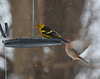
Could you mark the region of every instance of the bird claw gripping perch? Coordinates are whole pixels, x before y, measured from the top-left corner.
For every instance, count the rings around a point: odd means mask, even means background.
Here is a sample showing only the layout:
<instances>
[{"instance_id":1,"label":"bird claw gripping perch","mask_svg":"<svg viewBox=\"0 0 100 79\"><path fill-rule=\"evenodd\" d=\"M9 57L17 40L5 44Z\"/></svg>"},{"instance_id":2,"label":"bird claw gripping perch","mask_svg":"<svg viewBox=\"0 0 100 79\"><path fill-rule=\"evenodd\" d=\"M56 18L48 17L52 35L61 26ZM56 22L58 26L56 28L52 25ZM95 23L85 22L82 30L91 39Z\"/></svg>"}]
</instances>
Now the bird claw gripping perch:
<instances>
[{"instance_id":1,"label":"bird claw gripping perch","mask_svg":"<svg viewBox=\"0 0 100 79\"><path fill-rule=\"evenodd\" d=\"M5 23L5 33L4 30L3 31L2 27L0 23L0 30L3 37L6 38L9 34L8 25L9 24Z\"/></svg>"}]
</instances>

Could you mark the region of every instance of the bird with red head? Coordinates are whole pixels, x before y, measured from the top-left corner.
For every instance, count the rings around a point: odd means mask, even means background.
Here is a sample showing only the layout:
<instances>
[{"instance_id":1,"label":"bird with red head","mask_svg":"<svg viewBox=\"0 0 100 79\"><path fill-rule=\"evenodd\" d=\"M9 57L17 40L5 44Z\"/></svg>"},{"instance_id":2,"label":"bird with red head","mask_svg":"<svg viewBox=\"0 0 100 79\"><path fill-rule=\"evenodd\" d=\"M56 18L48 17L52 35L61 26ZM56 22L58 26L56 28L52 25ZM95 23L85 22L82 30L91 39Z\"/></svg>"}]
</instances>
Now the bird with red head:
<instances>
[{"instance_id":1,"label":"bird with red head","mask_svg":"<svg viewBox=\"0 0 100 79\"><path fill-rule=\"evenodd\" d=\"M68 39L64 39L66 40L71 43L65 43L65 50L68 56L72 58L74 60L78 60L82 61L86 63L89 63L81 57L79 55L73 47L73 45L72 45L70 40Z\"/></svg>"}]
</instances>

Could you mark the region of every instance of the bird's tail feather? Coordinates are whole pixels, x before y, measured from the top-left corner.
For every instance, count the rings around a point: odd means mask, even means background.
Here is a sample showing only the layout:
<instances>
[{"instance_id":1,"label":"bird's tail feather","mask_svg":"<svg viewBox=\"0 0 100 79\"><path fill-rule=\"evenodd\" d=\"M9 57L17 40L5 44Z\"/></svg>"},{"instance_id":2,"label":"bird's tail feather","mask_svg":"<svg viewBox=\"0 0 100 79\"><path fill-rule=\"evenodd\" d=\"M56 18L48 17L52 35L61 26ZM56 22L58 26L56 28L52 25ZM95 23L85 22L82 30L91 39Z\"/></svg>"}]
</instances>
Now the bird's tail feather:
<instances>
[{"instance_id":1,"label":"bird's tail feather","mask_svg":"<svg viewBox=\"0 0 100 79\"><path fill-rule=\"evenodd\" d=\"M86 61L86 60L81 57L79 58L80 62L84 63L86 65L90 64Z\"/></svg>"},{"instance_id":2,"label":"bird's tail feather","mask_svg":"<svg viewBox=\"0 0 100 79\"><path fill-rule=\"evenodd\" d=\"M59 37L59 39L60 39L66 43L70 43L70 42L64 39Z\"/></svg>"}]
</instances>

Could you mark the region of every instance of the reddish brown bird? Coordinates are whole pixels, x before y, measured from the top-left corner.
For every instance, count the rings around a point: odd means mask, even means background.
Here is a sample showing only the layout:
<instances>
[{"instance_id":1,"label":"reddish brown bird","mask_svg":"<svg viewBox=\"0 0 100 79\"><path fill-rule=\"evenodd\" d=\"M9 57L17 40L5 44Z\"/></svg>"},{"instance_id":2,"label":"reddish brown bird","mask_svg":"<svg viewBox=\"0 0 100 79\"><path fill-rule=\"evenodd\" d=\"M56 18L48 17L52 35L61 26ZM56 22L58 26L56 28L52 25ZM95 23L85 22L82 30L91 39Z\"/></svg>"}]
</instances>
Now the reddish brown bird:
<instances>
[{"instance_id":1,"label":"reddish brown bird","mask_svg":"<svg viewBox=\"0 0 100 79\"><path fill-rule=\"evenodd\" d=\"M83 62L88 63L88 62L81 57L79 55L74 49L72 45L70 41L67 39L66 40L70 42L70 43L65 43L65 50L69 57L70 57L74 60L79 60Z\"/></svg>"}]
</instances>

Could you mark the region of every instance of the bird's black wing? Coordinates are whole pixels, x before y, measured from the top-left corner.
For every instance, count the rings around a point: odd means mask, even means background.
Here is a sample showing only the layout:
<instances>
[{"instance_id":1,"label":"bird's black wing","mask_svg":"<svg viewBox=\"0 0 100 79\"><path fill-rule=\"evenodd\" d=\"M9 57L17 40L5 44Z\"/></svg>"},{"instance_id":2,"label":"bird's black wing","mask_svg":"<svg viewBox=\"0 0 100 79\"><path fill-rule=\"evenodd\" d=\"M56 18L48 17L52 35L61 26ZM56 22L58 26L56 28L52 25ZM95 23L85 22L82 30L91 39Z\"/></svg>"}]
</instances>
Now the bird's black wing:
<instances>
[{"instance_id":1,"label":"bird's black wing","mask_svg":"<svg viewBox=\"0 0 100 79\"><path fill-rule=\"evenodd\" d=\"M44 30L47 32L50 32L51 30L51 28L45 27L44 26L41 30L41 31Z\"/></svg>"},{"instance_id":2,"label":"bird's black wing","mask_svg":"<svg viewBox=\"0 0 100 79\"><path fill-rule=\"evenodd\" d=\"M42 33L53 38L57 38L60 39L66 43L70 43L66 40L65 40L62 38L54 31L50 28L48 27L44 27L40 30L42 31L43 30L45 31L43 32Z\"/></svg>"},{"instance_id":3,"label":"bird's black wing","mask_svg":"<svg viewBox=\"0 0 100 79\"><path fill-rule=\"evenodd\" d=\"M44 27L40 30L43 31L41 30L45 30L45 32L41 32L44 34L52 37L53 38L57 38L58 36L58 34L50 28L48 27Z\"/></svg>"},{"instance_id":4,"label":"bird's black wing","mask_svg":"<svg viewBox=\"0 0 100 79\"><path fill-rule=\"evenodd\" d=\"M58 38L59 37L56 32L52 31L48 33L45 34L52 37L53 38Z\"/></svg>"}]
</instances>

